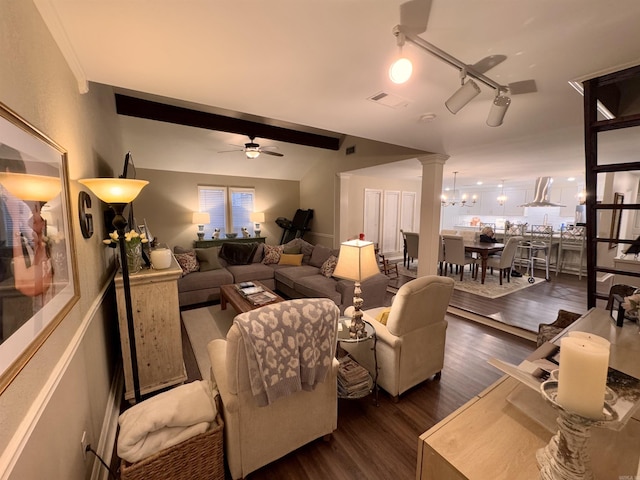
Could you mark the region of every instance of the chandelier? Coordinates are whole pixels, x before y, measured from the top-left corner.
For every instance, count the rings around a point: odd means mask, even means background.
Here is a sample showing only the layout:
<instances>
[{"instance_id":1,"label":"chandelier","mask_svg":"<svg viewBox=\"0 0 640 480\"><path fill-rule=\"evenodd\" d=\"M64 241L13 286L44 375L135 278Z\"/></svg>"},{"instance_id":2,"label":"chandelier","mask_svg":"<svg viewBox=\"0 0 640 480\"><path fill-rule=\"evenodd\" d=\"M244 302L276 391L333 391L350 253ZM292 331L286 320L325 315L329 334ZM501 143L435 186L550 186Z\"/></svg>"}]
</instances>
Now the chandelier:
<instances>
[{"instance_id":1,"label":"chandelier","mask_svg":"<svg viewBox=\"0 0 640 480\"><path fill-rule=\"evenodd\" d=\"M507 199L507 198L504 193L504 178L502 181L502 189L501 196L500 194L497 198L497 200L500 206L503 206L505 203Z\"/></svg>"},{"instance_id":2,"label":"chandelier","mask_svg":"<svg viewBox=\"0 0 640 480\"><path fill-rule=\"evenodd\" d=\"M450 206L454 206L458 204L462 207L468 204L471 204L468 206L473 206L476 202L476 195L473 195L470 203L467 199L467 195L465 194L462 195L460 200L456 200L456 186L457 170L454 174L454 178L452 199L449 201L444 193L441 196L441 205L444 207Z\"/></svg>"}]
</instances>

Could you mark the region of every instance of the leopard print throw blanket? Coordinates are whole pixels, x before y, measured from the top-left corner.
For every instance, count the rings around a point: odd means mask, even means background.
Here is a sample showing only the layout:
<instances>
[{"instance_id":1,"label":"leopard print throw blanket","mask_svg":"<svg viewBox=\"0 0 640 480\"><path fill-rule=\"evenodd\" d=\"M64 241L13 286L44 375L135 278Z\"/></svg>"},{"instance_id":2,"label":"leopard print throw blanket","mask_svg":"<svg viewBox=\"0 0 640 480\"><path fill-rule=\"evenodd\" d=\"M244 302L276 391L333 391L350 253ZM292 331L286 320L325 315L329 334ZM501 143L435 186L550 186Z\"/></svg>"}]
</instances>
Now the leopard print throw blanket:
<instances>
[{"instance_id":1,"label":"leopard print throw blanket","mask_svg":"<svg viewBox=\"0 0 640 480\"><path fill-rule=\"evenodd\" d=\"M339 311L335 303L327 299L300 299L271 304L236 316L234 322L238 327L243 338L247 357L252 393L260 406L266 406L280 398L302 390L311 390L325 379L330 368L335 354L337 326Z\"/></svg>"}]
</instances>

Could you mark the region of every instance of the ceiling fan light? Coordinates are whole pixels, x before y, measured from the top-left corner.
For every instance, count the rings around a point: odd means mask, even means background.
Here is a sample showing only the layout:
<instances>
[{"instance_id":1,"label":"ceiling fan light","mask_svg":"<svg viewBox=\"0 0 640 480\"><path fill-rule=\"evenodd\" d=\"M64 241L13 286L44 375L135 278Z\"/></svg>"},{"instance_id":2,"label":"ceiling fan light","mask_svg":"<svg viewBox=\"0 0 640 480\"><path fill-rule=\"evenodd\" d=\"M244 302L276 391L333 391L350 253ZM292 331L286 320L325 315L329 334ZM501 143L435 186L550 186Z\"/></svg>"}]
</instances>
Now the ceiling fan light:
<instances>
[{"instance_id":1,"label":"ceiling fan light","mask_svg":"<svg viewBox=\"0 0 640 480\"><path fill-rule=\"evenodd\" d=\"M247 148L246 147L245 153L247 158L252 159L253 159L257 158L260 154L260 153L259 149L251 147Z\"/></svg>"},{"instance_id":2,"label":"ceiling fan light","mask_svg":"<svg viewBox=\"0 0 640 480\"><path fill-rule=\"evenodd\" d=\"M460 110L481 92L480 88L478 86L473 80L470 79L460 87L444 104L451 113L456 114Z\"/></svg>"},{"instance_id":3,"label":"ceiling fan light","mask_svg":"<svg viewBox=\"0 0 640 480\"><path fill-rule=\"evenodd\" d=\"M509 106L511 102L511 98L503 95L497 95L494 99L486 122L488 126L495 127L502 125L504 117Z\"/></svg>"},{"instance_id":4,"label":"ceiling fan light","mask_svg":"<svg viewBox=\"0 0 640 480\"><path fill-rule=\"evenodd\" d=\"M405 57L403 57L398 59L393 63L389 69L389 76L392 82L398 84L402 84L408 81L412 74L412 69L413 69L411 61Z\"/></svg>"}]
</instances>

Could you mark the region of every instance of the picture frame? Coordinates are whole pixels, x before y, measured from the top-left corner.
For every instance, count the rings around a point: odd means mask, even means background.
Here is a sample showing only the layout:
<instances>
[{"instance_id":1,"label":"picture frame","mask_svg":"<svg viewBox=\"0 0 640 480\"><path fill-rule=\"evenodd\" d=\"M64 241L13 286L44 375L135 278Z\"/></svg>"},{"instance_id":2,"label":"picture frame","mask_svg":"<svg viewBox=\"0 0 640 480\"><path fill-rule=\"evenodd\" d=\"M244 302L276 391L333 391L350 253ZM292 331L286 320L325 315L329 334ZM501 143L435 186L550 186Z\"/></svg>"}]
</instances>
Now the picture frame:
<instances>
[{"instance_id":1,"label":"picture frame","mask_svg":"<svg viewBox=\"0 0 640 480\"><path fill-rule=\"evenodd\" d=\"M27 364L79 299L79 283L70 210L67 151L0 102L0 394L4 391Z\"/></svg>"},{"instance_id":2,"label":"picture frame","mask_svg":"<svg viewBox=\"0 0 640 480\"><path fill-rule=\"evenodd\" d=\"M618 241L620 233L621 224L622 208L615 208L612 210L611 225L609 239L609 250L618 247ZM615 191L613 203L616 205L620 205L624 203L624 194Z\"/></svg>"}]
</instances>

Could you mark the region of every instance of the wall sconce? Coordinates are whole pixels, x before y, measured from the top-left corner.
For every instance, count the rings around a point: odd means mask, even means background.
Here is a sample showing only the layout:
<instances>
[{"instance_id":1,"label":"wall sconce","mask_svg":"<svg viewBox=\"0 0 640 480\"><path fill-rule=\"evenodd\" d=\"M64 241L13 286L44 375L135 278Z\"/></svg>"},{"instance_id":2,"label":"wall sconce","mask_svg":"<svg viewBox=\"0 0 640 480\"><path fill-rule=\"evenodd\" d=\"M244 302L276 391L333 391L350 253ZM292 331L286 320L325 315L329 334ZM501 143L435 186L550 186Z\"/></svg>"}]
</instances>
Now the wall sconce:
<instances>
[{"instance_id":1,"label":"wall sconce","mask_svg":"<svg viewBox=\"0 0 640 480\"><path fill-rule=\"evenodd\" d=\"M254 224L254 231L255 237L259 237L261 233L261 223L264 223L265 219L265 215L264 212L254 212L250 214L250 220L255 223Z\"/></svg>"},{"instance_id":2,"label":"wall sconce","mask_svg":"<svg viewBox=\"0 0 640 480\"><path fill-rule=\"evenodd\" d=\"M198 241L202 241L204 238L204 225L210 223L210 216L208 212L193 212L192 223L198 225L198 229L197 233Z\"/></svg>"},{"instance_id":3,"label":"wall sconce","mask_svg":"<svg viewBox=\"0 0 640 480\"><path fill-rule=\"evenodd\" d=\"M88 188L101 200L109 205L113 209L115 216L112 222L118 233L123 283L128 331L135 402L139 403L141 399L135 336L135 327L133 313L128 266L126 259L125 229L127 222L123 214L124 208L138 196L140 192L149 182L144 180L139 180L119 178L96 178L77 180Z\"/></svg>"}]
</instances>

